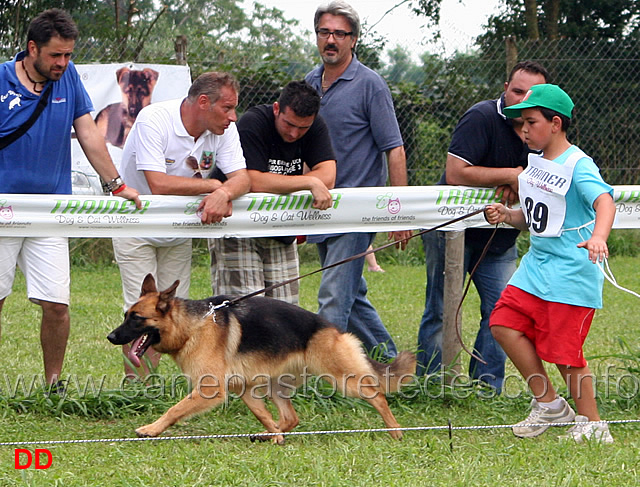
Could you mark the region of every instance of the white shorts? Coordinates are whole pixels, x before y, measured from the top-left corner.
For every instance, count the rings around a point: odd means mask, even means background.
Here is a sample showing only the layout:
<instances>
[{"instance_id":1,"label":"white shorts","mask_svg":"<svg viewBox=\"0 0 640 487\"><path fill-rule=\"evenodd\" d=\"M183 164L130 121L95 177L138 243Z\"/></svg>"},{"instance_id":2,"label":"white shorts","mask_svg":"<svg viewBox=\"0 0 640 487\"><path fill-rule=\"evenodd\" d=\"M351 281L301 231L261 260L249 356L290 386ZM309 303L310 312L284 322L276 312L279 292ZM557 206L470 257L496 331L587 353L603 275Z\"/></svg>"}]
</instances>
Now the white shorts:
<instances>
[{"instance_id":1,"label":"white shorts","mask_svg":"<svg viewBox=\"0 0 640 487\"><path fill-rule=\"evenodd\" d=\"M16 266L20 268L26 279L28 298L37 305L40 301L44 301L69 305L70 299L70 274L68 237L1 237L0 242L0 299L6 298L11 292L15 276Z\"/></svg>"},{"instance_id":2,"label":"white shorts","mask_svg":"<svg viewBox=\"0 0 640 487\"><path fill-rule=\"evenodd\" d=\"M120 270L122 285L125 311L135 303L140 296L141 286L145 276L149 273L154 275L158 289L162 291L172 285L175 280L180 280L180 284L177 289L176 296L182 298L188 298L190 282L192 249L192 239L180 239L178 245L164 246L158 246L158 242L150 239L119 237L112 239L115 257Z\"/></svg>"}]
</instances>

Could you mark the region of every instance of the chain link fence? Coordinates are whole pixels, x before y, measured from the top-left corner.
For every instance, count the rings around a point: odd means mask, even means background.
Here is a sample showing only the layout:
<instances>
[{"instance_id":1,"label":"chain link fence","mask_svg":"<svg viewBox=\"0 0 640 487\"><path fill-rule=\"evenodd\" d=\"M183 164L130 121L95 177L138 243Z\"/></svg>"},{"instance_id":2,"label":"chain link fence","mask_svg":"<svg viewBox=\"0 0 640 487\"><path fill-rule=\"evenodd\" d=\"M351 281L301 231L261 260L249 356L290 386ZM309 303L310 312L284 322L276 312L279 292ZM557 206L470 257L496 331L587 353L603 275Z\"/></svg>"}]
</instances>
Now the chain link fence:
<instances>
[{"instance_id":1,"label":"chain link fence","mask_svg":"<svg viewBox=\"0 0 640 487\"><path fill-rule=\"evenodd\" d=\"M564 88L575 102L574 120L568 135L571 140L595 159L606 180L612 184L640 184L640 168L636 158L640 150L640 57L640 42L629 39L612 42L599 42L577 39L513 43L500 42L480 50L450 55L422 55L422 67L411 66L411 77L407 67L388 65L379 69L390 85L407 152L410 185L432 185L438 180L444 167L449 140L457 121L470 106L481 100L498 97L503 89L509 67L519 60L529 59L540 62L550 71L553 82ZM237 49L225 48L207 39L178 38L147 39L145 44L126 51L94 41L78 42L73 61L79 64L130 61L145 63L188 63L194 77L207 70L227 70L239 79L241 87L239 112L257 104L274 102L284 84L293 79L300 79L320 60L314 46L308 45L289 60L287 52L281 52L273 45L270 54L258 54ZM415 50L410 46L404 48L409 54ZM361 54L361 60L368 65L366 57ZM14 54L5 52L6 60Z\"/></svg>"}]
</instances>

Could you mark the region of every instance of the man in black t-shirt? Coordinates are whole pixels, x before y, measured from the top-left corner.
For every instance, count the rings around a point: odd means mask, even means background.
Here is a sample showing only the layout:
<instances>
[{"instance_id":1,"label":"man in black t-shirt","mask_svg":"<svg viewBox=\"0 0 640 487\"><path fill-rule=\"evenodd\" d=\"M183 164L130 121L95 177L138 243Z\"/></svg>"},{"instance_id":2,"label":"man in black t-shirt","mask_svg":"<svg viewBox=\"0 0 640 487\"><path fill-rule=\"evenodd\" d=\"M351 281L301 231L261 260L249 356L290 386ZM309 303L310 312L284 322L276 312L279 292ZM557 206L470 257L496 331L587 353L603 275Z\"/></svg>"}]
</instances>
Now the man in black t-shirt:
<instances>
[{"instance_id":1,"label":"man in black t-shirt","mask_svg":"<svg viewBox=\"0 0 640 487\"><path fill-rule=\"evenodd\" d=\"M292 81L285 86L277 102L272 105L262 105L250 108L238 121L237 126L251 182L251 191L281 194L287 194L297 191L307 190L312 193L314 209L325 210L332 205L332 197L329 191L335 185L336 163L326 122L318 115L320 97L314 89L304 81ZM214 294L246 294L298 276L299 272L298 257L295 237L265 237L245 239L233 238L209 239L211 259L212 286ZM298 304L298 281L267 292L267 296Z\"/></svg>"},{"instance_id":2,"label":"man in black t-shirt","mask_svg":"<svg viewBox=\"0 0 640 487\"><path fill-rule=\"evenodd\" d=\"M444 184L483 187L495 187L503 202L510 204L517 201L517 176L527 164L528 147L524 143L521 133L522 119L507 119L502 108L520 103L533 84L548 83L549 73L536 62L525 61L517 64L512 70L504 87L504 92L499 99L482 101L470 108L459 121L454 131L448 152L445 172L438 184ZM517 251L515 243L519 231L510 229L499 229L485 257L481 261L480 257L493 229L466 229L465 237L464 273L470 272L480 260L472 278L481 300L481 321L473 351L485 361L486 365L472 357L469 366L470 376L492 386L500 394L503 385L506 355L490 333L488 320L496 302L516 267ZM418 374L439 372L441 365L441 349L442 345L445 231L427 233L422 236L427 268L427 281L425 307L418 334Z\"/></svg>"}]
</instances>

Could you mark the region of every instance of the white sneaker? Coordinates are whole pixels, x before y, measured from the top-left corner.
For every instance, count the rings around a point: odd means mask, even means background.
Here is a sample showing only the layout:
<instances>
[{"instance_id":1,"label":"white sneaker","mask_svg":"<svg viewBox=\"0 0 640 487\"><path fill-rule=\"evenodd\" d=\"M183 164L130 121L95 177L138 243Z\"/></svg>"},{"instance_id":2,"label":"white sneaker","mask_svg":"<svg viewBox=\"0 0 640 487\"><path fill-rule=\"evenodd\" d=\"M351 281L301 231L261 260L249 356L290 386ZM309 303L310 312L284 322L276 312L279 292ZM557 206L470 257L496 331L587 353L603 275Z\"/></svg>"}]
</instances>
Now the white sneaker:
<instances>
[{"instance_id":1,"label":"white sneaker","mask_svg":"<svg viewBox=\"0 0 640 487\"><path fill-rule=\"evenodd\" d=\"M575 413L565 399L561 397L561 406L557 408L551 408L533 399L531 403L532 408L531 412L527 418L513 426L512 430L515 436L522 437L535 437L545 432L552 423L562 423L574 421Z\"/></svg>"},{"instance_id":2,"label":"white sneaker","mask_svg":"<svg viewBox=\"0 0 640 487\"><path fill-rule=\"evenodd\" d=\"M558 437L562 439L573 439L578 443L582 443L586 441L593 441L610 444L615 441L609 431L608 424L603 422L590 422L586 416L581 415L577 415L574 420L577 424L573 426L568 430L567 434Z\"/></svg>"}]
</instances>

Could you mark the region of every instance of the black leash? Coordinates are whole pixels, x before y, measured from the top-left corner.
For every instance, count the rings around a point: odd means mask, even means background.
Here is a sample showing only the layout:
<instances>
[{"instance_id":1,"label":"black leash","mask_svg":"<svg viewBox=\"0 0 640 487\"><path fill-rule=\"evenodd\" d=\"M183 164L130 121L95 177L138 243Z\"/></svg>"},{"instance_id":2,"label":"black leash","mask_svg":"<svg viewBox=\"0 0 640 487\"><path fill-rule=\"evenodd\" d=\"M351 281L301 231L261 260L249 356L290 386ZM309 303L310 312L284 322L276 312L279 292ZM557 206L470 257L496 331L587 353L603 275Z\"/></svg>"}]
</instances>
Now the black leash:
<instances>
[{"instance_id":1,"label":"black leash","mask_svg":"<svg viewBox=\"0 0 640 487\"><path fill-rule=\"evenodd\" d=\"M470 272L459 304L457 308L454 320L457 338L461 346L469 355L485 365L487 365L487 362L467 348L463 341L460 328L458 325L458 319L462 306L470 287L472 280L472 278L480 264L486 255L496 233L498 226L496 223L493 231L484 248L479 258Z\"/></svg>"},{"instance_id":2,"label":"black leash","mask_svg":"<svg viewBox=\"0 0 640 487\"><path fill-rule=\"evenodd\" d=\"M397 241L390 242L374 249L365 251L350 257L299 276L272 285L257 291L224 302L212 308L209 312L214 315L215 322L215 311L220 308L225 307L229 307L249 298L262 294L325 270L347 263L365 256L379 251L402 242L406 242L412 238L431 232L452 224L459 222L476 215L485 212L485 207L462 216L416 233L405 239ZM456 334L459 342L464 351L477 360L486 365L487 362L467 348L462 339L460 329L458 325L458 317L471 284L473 275L480 263L484 258L495 235L497 228L497 224L484 249L480 257L469 274L468 280L465 286L461 300L456 310L455 321Z\"/></svg>"},{"instance_id":3,"label":"black leash","mask_svg":"<svg viewBox=\"0 0 640 487\"><path fill-rule=\"evenodd\" d=\"M444 227L461 221L484 212L483 208L457 218L448 221L428 229L426 229L414 234L406 239L390 242L374 249L368 250L310 272L267 287L249 294L241 296L225 302L224 305L231 306L251 297L265 293L277 288L284 286L301 279L323 271L352 261L363 257L370 254L398 244L402 242L406 242L412 238L437 230ZM482 256L486 253L486 249ZM469 353L467 349L464 350Z\"/></svg>"}]
</instances>

